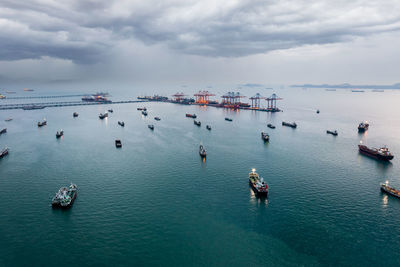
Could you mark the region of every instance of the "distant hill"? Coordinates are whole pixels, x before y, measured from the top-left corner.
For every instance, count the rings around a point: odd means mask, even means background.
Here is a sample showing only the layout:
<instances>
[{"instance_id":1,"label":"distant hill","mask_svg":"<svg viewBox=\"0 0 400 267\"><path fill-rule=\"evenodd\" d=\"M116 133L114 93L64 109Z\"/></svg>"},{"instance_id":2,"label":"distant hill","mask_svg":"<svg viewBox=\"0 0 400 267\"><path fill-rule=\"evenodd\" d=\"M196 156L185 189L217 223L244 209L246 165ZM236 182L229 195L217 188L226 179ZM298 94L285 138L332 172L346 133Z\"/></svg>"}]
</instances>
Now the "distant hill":
<instances>
[{"instance_id":1,"label":"distant hill","mask_svg":"<svg viewBox=\"0 0 400 267\"><path fill-rule=\"evenodd\" d=\"M318 88L326 88L345 89L394 89L400 89L400 83L398 83L391 85L353 85L348 83L344 83L342 84L333 85L327 84L322 84L318 85L312 84L294 85L290 85L293 87Z\"/></svg>"}]
</instances>

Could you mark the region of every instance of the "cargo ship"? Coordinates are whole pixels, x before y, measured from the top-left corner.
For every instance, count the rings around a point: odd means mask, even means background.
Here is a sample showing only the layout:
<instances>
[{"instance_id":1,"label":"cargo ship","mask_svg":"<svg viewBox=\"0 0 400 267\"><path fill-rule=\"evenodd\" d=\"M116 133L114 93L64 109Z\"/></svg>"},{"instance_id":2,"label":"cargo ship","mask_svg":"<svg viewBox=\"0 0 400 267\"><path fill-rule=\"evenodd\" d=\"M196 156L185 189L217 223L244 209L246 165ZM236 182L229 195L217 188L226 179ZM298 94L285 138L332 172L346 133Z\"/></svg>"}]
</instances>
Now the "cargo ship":
<instances>
[{"instance_id":1,"label":"cargo ship","mask_svg":"<svg viewBox=\"0 0 400 267\"><path fill-rule=\"evenodd\" d=\"M358 132L363 132L367 131L369 127L369 123L367 122L361 122L358 126Z\"/></svg>"},{"instance_id":2,"label":"cargo ship","mask_svg":"<svg viewBox=\"0 0 400 267\"><path fill-rule=\"evenodd\" d=\"M275 126L271 124L267 124L267 128L268 127L272 129L273 129L277 128Z\"/></svg>"},{"instance_id":3,"label":"cargo ship","mask_svg":"<svg viewBox=\"0 0 400 267\"><path fill-rule=\"evenodd\" d=\"M3 149L0 151L0 158L2 158L7 155L8 155L8 151L9 152L7 147Z\"/></svg>"},{"instance_id":4,"label":"cargo ship","mask_svg":"<svg viewBox=\"0 0 400 267\"><path fill-rule=\"evenodd\" d=\"M261 137L265 142L269 141L269 135L267 133L263 132L261 132Z\"/></svg>"},{"instance_id":5,"label":"cargo ship","mask_svg":"<svg viewBox=\"0 0 400 267\"><path fill-rule=\"evenodd\" d=\"M330 134L336 136L338 135L337 130L332 131L330 130L325 131L328 133L326 134Z\"/></svg>"},{"instance_id":6,"label":"cargo ship","mask_svg":"<svg viewBox=\"0 0 400 267\"><path fill-rule=\"evenodd\" d=\"M267 196L268 195L268 191L269 189L267 184L262 177L258 177L260 176L255 172L256 170L254 169L253 168L251 173L249 173L249 183L254 192L258 195L263 195Z\"/></svg>"},{"instance_id":7,"label":"cargo ship","mask_svg":"<svg viewBox=\"0 0 400 267\"><path fill-rule=\"evenodd\" d=\"M362 144L358 145L360 153L377 159L380 160L388 161L393 159L394 157L391 152L390 152L386 146L379 148L380 149L374 148L370 148L364 145L360 145Z\"/></svg>"},{"instance_id":8,"label":"cargo ship","mask_svg":"<svg viewBox=\"0 0 400 267\"><path fill-rule=\"evenodd\" d=\"M197 118L196 114L186 114L186 117L193 118Z\"/></svg>"},{"instance_id":9,"label":"cargo ship","mask_svg":"<svg viewBox=\"0 0 400 267\"><path fill-rule=\"evenodd\" d=\"M294 128L297 128L297 124L295 122L291 123L286 122L282 122L282 126L286 126Z\"/></svg>"},{"instance_id":10,"label":"cargo ship","mask_svg":"<svg viewBox=\"0 0 400 267\"><path fill-rule=\"evenodd\" d=\"M70 188L64 187L60 188L59 190L53 198L52 201L52 206L55 207L67 208L71 206L76 198L77 194L77 187L76 185L71 183L72 184L68 187Z\"/></svg>"},{"instance_id":11,"label":"cargo ship","mask_svg":"<svg viewBox=\"0 0 400 267\"><path fill-rule=\"evenodd\" d=\"M232 122L232 119L227 117L226 116L225 120L228 121Z\"/></svg>"},{"instance_id":12,"label":"cargo ship","mask_svg":"<svg viewBox=\"0 0 400 267\"><path fill-rule=\"evenodd\" d=\"M388 182L384 183L383 183L380 185L381 191L385 192L389 194L398 198L400 198L400 190L398 190L394 188L389 186L388 183Z\"/></svg>"}]
</instances>

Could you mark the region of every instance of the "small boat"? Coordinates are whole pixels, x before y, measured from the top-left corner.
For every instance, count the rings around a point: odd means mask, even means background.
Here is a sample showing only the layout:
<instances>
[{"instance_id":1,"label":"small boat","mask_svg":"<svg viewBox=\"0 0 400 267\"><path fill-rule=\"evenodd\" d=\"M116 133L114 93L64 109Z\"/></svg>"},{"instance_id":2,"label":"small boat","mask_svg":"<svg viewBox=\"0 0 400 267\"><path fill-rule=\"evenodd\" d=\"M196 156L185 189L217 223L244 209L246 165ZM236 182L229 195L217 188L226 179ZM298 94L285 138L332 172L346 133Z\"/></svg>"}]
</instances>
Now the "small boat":
<instances>
[{"instance_id":1,"label":"small boat","mask_svg":"<svg viewBox=\"0 0 400 267\"><path fill-rule=\"evenodd\" d=\"M153 118L157 121L158 121L162 120L158 117L155 117Z\"/></svg>"},{"instance_id":2,"label":"small boat","mask_svg":"<svg viewBox=\"0 0 400 267\"><path fill-rule=\"evenodd\" d=\"M108 113L107 112L103 114L101 113L99 114L99 118L102 119L106 118L107 116L108 118Z\"/></svg>"},{"instance_id":3,"label":"small boat","mask_svg":"<svg viewBox=\"0 0 400 267\"><path fill-rule=\"evenodd\" d=\"M147 111L142 111L142 115L147 116L148 115Z\"/></svg>"},{"instance_id":4,"label":"small boat","mask_svg":"<svg viewBox=\"0 0 400 267\"><path fill-rule=\"evenodd\" d=\"M59 190L53 198L52 201L52 206L55 207L67 208L72 206L73 203L76 198L77 194L77 187L76 185L71 183L72 184L68 187L70 188L64 187L60 188Z\"/></svg>"},{"instance_id":5,"label":"small boat","mask_svg":"<svg viewBox=\"0 0 400 267\"><path fill-rule=\"evenodd\" d=\"M10 118L5 119L6 122L12 121L14 119Z\"/></svg>"},{"instance_id":6,"label":"small boat","mask_svg":"<svg viewBox=\"0 0 400 267\"><path fill-rule=\"evenodd\" d=\"M201 126L201 122L196 120L194 120L194 124L198 126Z\"/></svg>"},{"instance_id":7,"label":"small boat","mask_svg":"<svg viewBox=\"0 0 400 267\"><path fill-rule=\"evenodd\" d=\"M61 131L57 131L56 136L56 138L59 138L63 136L63 130L59 130Z\"/></svg>"},{"instance_id":8,"label":"small boat","mask_svg":"<svg viewBox=\"0 0 400 267\"><path fill-rule=\"evenodd\" d=\"M258 177L260 176L255 172L256 170L254 169L253 168L251 173L249 173L249 183L254 192L258 195L263 195L267 196L268 192L269 189L267 184L262 177Z\"/></svg>"},{"instance_id":9,"label":"small boat","mask_svg":"<svg viewBox=\"0 0 400 267\"><path fill-rule=\"evenodd\" d=\"M41 127L47 125L47 121L45 119L41 122L38 122L38 127Z\"/></svg>"},{"instance_id":10,"label":"small boat","mask_svg":"<svg viewBox=\"0 0 400 267\"><path fill-rule=\"evenodd\" d=\"M209 130L211 130L211 126L210 125L206 125L206 129Z\"/></svg>"},{"instance_id":11,"label":"small boat","mask_svg":"<svg viewBox=\"0 0 400 267\"><path fill-rule=\"evenodd\" d=\"M291 123L286 122L282 122L282 126L286 126L294 128L297 128L297 124L295 122Z\"/></svg>"},{"instance_id":12,"label":"small boat","mask_svg":"<svg viewBox=\"0 0 400 267\"><path fill-rule=\"evenodd\" d=\"M385 192L393 196L400 198L400 190L398 190L394 188L389 186L388 183L388 182L384 183L380 183L382 184L380 185L381 191Z\"/></svg>"},{"instance_id":13,"label":"small boat","mask_svg":"<svg viewBox=\"0 0 400 267\"><path fill-rule=\"evenodd\" d=\"M318 115L320 112L319 108L316 112Z\"/></svg>"},{"instance_id":14,"label":"small boat","mask_svg":"<svg viewBox=\"0 0 400 267\"><path fill-rule=\"evenodd\" d=\"M195 114L186 114L186 117L193 118L197 118L197 115Z\"/></svg>"},{"instance_id":15,"label":"small boat","mask_svg":"<svg viewBox=\"0 0 400 267\"><path fill-rule=\"evenodd\" d=\"M113 109L108 109L108 112L113 113Z\"/></svg>"},{"instance_id":16,"label":"small boat","mask_svg":"<svg viewBox=\"0 0 400 267\"><path fill-rule=\"evenodd\" d=\"M154 125L148 125L148 128L152 130L154 130Z\"/></svg>"},{"instance_id":17,"label":"small boat","mask_svg":"<svg viewBox=\"0 0 400 267\"><path fill-rule=\"evenodd\" d=\"M267 133L263 132L261 132L261 138L266 142L270 141L269 140L269 135Z\"/></svg>"},{"instance_id":18,"label":"small boat","mask_svg":"<svg viewBox=\"0 0 400 267\"><path fill-rule=\"evenodd\" d=\"M125 126L123 125L125 125L123 121L118 121L118 124L123 127Z\"/></svg>"},{"instance_id":19,"label":"small boat","mask_svg":"<svg viewBox=\"0 0 400 267\"><path fill-rule=\"evenodd\" d=\"M34 91L34 89L24 88L24 91L28 91L29 92Z\"/></svg>"},{"instance_id":20,"label":"small boat","mask_svg":"<svg viewBox=\"0 0 400 267\"><path fill-rule=\"evenodd\" d=\"M139 107L138 106L137 110L141 111L145 111L148 109L145 107L141 108Z\"/></svg>"},{"instance_id":21,"label":"small boat","mask_svg":"<svg viewBox=\"0 0 400 267\"><path fill-rule=\"evenodd\" d=\"M358 126L358 132L363 132L367 131L369 127L369 124L366 120L366 122L361 122Z\"/></svg>"},{"instance_id":22,"label":"small boat","mask_svg":"<svg viewBox=\"0 0 400 267\"><path fill-rule=\"evenodd\" d=\"M73 115L73 117L78 117L80 115L76 112L74 112Z\"/></svg>"},{"instance_id":23,"label":"small boat","mask_svg":"<svg viewBox=\"0 0 400 267\"><path fill-rule=\"evenodd\" d=\"M330 130L325 131L328 133L326 134L330 134L336 136L338 135L337 130L332 131Z\"/></svg>"},{"instance_id":24,"label":"small boat","mask_svg":"<svg viewBox=\"0 0 400 267\"><path fill-rule=\"evenodd\" d=\"M3 128L5 129L0 130L0 135L6 133L7 132L7 128Z\"/></svg>"},{"instance_id":25,"label":"small boat","mask_svg":"<svg viewBox=\"0 0 400 267\"><path fill-rule=\"evenodd\" d=\"M231 123L232 119L231 118L225 117L226 122L227 121L230 121Z\"/></svg>"},{"instance_id":26,"label":"small boat","mask_svg":"<svg viewBox=\"0 0 400 267\"><path fill-rule=\"evenodd\" d=\"M0 151L0 158L2 158L7 155L8 155L9 151L7 147L6 147Z\"/></svg>"},{"instance_id":27,"label":"small boat","mask_svg":"<svg viewBox=\"0 0 400 267\"><path fill-rule=\"evenodd\" d=\"M359 152L365 155L375 158L379 160L389 161L393 159L394 157L391 152L390 152L386 146L379 148L380 149L374 148L370 148L364 145L360 145L362 144L358 145L359 149Z\"/></svg>"},{"instance_id":28,"label":"small boat","mask_svg":"<svg viewBox=\"0 0 400 267\"><path fill-rule=\"evenodd\" d=\"M273 129L277 128L275 126L271 124L267 124L267 128L268 127L272 129Z\"/></svg>"},{"instance_id":29,"label":"small boat","mask_svg":"<svg viewBox=\"0 0 400 267\"><path fill-rule=\"evenodd\" d=\"M120 139L116 139L115 141L115 145L117 148L121 148L122 146L121 140Z\"/></svg>"},{"instance_id":30,"label":"small boat","mask_svg":"<svg viewBox=\"0 0 400 267\"><path fill-rule=\"evenodd\" d=\"M201 157L205 158L207 155L206 151L203 145L200 145L199 148L199 153Z\"/></svg>"}]
</instances>

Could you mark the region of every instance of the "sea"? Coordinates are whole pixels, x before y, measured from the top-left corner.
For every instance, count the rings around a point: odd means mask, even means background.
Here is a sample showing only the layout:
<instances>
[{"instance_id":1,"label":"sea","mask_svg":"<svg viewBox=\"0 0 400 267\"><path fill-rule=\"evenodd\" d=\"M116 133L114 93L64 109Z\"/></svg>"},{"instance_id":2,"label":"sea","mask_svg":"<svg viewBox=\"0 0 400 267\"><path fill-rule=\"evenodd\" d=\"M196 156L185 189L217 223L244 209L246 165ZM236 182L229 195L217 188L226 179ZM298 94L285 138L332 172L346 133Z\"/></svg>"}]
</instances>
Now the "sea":
<instances>
[{"instance_id":1,"label":"sea","mask_svg":"<svg viewBox=\"0 0 400 267\"><path fill-rule=\"evenodd\" d=\"M277 104L282 112L273 113L245 110L234 110L203 106L153 102L143 103L47 108L39 110L0 110L0 128L7 128L7 133L0 136L0 149L7 146L11 153L0 160L0 266L282 266L400 266L400 200L380 191L380 183L387 182L400 189L400 90L353 92L346 90L327 91L323 89L289 88L276 89L242 88L240 93L249 97L257 92L267 97L275 93L282 98ZM51 208L51 200L59 188L71 183L78 185L78 194L72 208L65 210ZM359 143L374 147L387 146L394 155L392 162L381 162L358 153ZM249 188L248 175L253 167L269 185L269 198L260 198ZM80 96L58 99L3 99L0 104L65 101L80 101ZM69 95L69 91L41 90L30 92L20 91L7 97L57 95ZM109 91L111 100L135 100L139 93L128 91ZM365 133L359 134L356 127L363 121L369 121L370 127ZM195 113L202 126L197 127L185 113ZM200 143L207 149L207 158L202 160L198 152ZM219 100L224 89L208 89L216 94L212 99ZM282 121L297 122L297 129L282 126ZM113 109L108 118L100 121L98 114ZM271 140L265 144L261 138L262 130L269 134ZM144 116L136 108L146 106L149 116ZM47 119L47 126L38 128L36 122ZM55 133L61 129L65 132L62 138L56 140ZM121 139L122 149L115 148L115 139ZM328 135L326 130L338 130L338 136ZM117 121L125 121L125 127L118 126ZM268 123L275 125L275 129L266 128ZM149 123L154 125L154 132L148 128ZM79 117L73 118L73 112L79 112Z\"/></svg>"}]
</instances>

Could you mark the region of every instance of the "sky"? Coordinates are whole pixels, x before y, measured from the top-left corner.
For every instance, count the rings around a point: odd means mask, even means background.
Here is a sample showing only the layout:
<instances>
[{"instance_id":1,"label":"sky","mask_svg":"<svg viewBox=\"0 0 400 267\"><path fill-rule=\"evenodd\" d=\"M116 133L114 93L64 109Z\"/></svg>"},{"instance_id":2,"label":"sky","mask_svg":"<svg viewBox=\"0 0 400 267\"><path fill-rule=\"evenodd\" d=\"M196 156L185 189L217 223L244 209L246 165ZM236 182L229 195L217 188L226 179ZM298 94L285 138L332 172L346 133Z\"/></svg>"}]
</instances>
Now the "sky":
<instances>
[{"instance_id":1,"label":"sky","mask_svg":"<svg viewBox=\"0 0 400 267\"><path fill-rule=\"evenodd\" d=\"M106 84L118 86L165 86L239 84L255 83L262 84L342 83L365 84L391 84L400 82L400 0L279 0L201 0L166 0L162 1L144 0L72 0L66 1L44 0L0 0L0 87L15 85L28 87L32 85L87 84Z\"/></svg>"}]
</instances>

